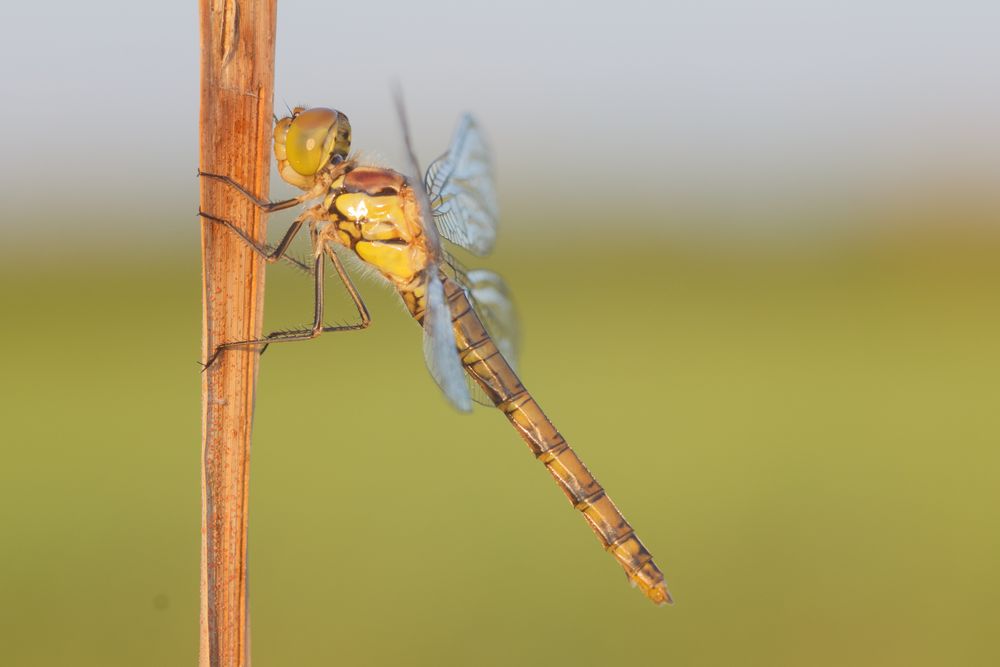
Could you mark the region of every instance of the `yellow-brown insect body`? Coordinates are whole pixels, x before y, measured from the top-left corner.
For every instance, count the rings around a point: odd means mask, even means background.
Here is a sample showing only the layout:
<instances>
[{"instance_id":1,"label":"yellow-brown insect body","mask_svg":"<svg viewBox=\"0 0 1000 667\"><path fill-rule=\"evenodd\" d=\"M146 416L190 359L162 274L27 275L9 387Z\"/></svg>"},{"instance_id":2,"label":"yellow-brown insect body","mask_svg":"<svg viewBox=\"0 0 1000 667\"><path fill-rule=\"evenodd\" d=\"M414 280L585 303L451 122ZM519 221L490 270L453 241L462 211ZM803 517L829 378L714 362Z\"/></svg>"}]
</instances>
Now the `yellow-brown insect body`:
<instances>
[{"instance_id":1,"label":"yellow-brown insect body","mask_svg":"<svg viewBox=\"0 0 1000 667\"><path fill-rule=\"evenodd\" d=\"M292 116L278 121L274 135L275 154L282 179L306 191L300 201L323 197L323 202L306 210L300 219L309 221L317 260L329 242L344 246L386 278L397 290L412 316L423 325L428 306L429 286L437 274L446 299L459 362L492 402L502 411L573 504L582 513L600 541L626 571L627 577L658 605L672 602L663 575L631 527L600 485L538 405L499 350L474 309L467 290L443 273L436 229L425 229L424 224L435 225L432 211L421 211L420 199L404 175L389 169L360 165L349 155L350 127L345 115L331 109L294 109Z\"/></svg>"}]
</instances>

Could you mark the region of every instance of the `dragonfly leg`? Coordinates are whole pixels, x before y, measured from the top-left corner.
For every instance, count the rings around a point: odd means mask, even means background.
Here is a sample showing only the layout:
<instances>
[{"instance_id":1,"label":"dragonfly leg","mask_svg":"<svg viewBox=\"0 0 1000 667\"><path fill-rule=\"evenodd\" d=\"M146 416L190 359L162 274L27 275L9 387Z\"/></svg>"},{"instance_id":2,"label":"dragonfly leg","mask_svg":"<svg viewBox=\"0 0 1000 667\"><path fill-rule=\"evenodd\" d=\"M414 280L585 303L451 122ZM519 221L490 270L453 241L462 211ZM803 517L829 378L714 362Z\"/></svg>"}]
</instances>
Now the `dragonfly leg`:
<instances>
[{"instance_id":1,"label":"dragonfly leg","mask_svg":"<svg viewBox=\"0 0 1000 667\"><path fill-rule=\"evenodd\" d=\"M243 186L230 177L223 175L206 172L202 172L199 168L197 176L219 181L228 185L252 202L260 209L265 212L272 212L284 210L292 207L310 198L310 193L305 193L297 197L285 200L274 202L259 198Z\"/></svg>"},{"instance_id":2,"label":"dragonfly leg","mask_svg":"<svg viewBox=\"0 0 1000 667\"><path fill-rule=\"evenodd\" d=\"M268 334L262 338L224 343L217 346L212 356L204 365L204 370L210 368L225 349L259 346L265 348L272 343L314 339L325 332L360 330L370 326L370 317L366 306L343 266L340 258L328 247L326 253L330 258L355 305L361 318L360 322L354 324L323 326L324 296L324 254L318 254L313 272L315 279L314 315L312 327L305 329L278 331Z\"/></svg>"},{"instance_id":3,"label":"dragonfly leg","mask_svg":"<svg viewBox=\"0 0 1000 667\"><path fill-rule=\"evenodd\" d=\"M322 331L365 329L370 325L370 315L364 302L345 269L340 258L330 246L326 246L325 251L330 258L337 272L349 294L357 310L361 321L354 325L348 325L337 327L324 327Z\"/></svg>"},{"instance_id":4,"label":"dragonfly leg","mask_svg":"<svg viewBox=\"0 0 1000 667\"><path fill-rule=\"evenodd\" d=\"M289 246L301 228L304 222L312 216L312 210L307 210L295 219L273 251L251 238L246 232L227 220L199 211L199 216L214 223L220 224L237 234L248 246L268 263L273 263L282 258L296 265L307 272L312 272L311 268L296 259L285 256Z\"/></svg>"}]
</instances>

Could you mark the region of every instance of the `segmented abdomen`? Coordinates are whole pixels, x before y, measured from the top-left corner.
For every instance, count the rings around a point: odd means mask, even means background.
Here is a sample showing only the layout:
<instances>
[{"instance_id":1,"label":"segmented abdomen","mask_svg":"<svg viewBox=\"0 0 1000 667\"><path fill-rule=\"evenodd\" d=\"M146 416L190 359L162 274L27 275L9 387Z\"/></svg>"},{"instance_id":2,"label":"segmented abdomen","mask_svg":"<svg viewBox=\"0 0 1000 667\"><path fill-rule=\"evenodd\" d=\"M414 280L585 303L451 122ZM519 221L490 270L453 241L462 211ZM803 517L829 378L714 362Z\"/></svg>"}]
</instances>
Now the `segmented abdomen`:
<instances>
[{"instance_id":1,"label":"segmented abdomen","mask_svg":"<svg viewBox=\"0 0 1000 667\"><path fill-rule=\"evenodd\" d=\"M460 358L467 371L483 389L496 406L503 411L536 456L547 468L575 508L582 513L601 542L626 571L628 577L656 604L672 602L663 575L631 527L600 485L540 408L492 341L462 288L452 280L446 278L444 285L452 317Z\"/></svg>"}]
</instances>

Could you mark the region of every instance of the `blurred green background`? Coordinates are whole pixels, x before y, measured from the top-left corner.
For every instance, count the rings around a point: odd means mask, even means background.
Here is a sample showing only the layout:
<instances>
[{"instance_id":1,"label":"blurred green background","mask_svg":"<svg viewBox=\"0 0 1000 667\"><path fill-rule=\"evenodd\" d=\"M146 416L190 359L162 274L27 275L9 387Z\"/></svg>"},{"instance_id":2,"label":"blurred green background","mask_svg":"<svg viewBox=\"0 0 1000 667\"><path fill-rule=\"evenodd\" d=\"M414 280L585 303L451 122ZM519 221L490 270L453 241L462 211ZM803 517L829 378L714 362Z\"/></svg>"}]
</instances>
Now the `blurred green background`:
<instances>
[{"instance_id":1,"label":"blurred green background","mask_svg":"<svg viewBox=\"0 0 1000 667\"><path fill-rule=\"evenodd\" d=\"M360 281L374 319L371 330L271 348L262 360L252 456L250 578L254 664L266 665L869 665L1000 665L1000 516L1000 307L1000 4L983 0L615 2L279 2L275 105L330 105L350 115L356 148L383 165L400 165L403 151L389 93L394 80L405 90L417 152L425 162L441 153L460 111L476 113L496 153L502 220L499 248L487 264L508 277L524 326L523 381L626 514L667 575L677 605L657 610L628 584L501 414L481 408L470 418L452 412L423 368L419 330L381 285ZM198 41L196 3L56 0L5 7L9 35L1 42L0 230L5 251L0 267L0 666L194 665L198 647L201 284L197 208ZM279 265L267 273L266 328L298 325L310 318L309 279ZM330 318L355 316L331 281ZM274 238L288 214L271 218ZM273 176L272 196L288 195Z\"/></svg>"},{"instance_id":2,"label":"blurred green background","mask_svg":"<svg viewBox=\"0 0 1000 667\"><path fill-rule=\"evenodd\" d=\"M997 663L998 454L1000 235L967 229L959 233L894 232L789 249L732 247L689 237L633 246L596 238L567 245L506 238L492 265L509 276L525 327L523 378L622 508L667 573L677 605L657 610L627 583L499 412L480 408L468 418L451 411L422 367L418 329L384 288L363 282L375 323L369 331L271 348L262 360L252 461L251 606L254 657L257 664L462 665L608 664L626 660L693 665L989 665ZM119 259L103 254L7 264L2 268L4 455L0 476L2 662L13 665L194 665L197 651L199 515L199 263L195 243L176 255ZM279 266L268 274L268 327L308 320L309 279ZM350 314L347 300L333 299L332 312ZM332 513L346 498L354 509L348 516Z\"/></svg>"}]
</instances>

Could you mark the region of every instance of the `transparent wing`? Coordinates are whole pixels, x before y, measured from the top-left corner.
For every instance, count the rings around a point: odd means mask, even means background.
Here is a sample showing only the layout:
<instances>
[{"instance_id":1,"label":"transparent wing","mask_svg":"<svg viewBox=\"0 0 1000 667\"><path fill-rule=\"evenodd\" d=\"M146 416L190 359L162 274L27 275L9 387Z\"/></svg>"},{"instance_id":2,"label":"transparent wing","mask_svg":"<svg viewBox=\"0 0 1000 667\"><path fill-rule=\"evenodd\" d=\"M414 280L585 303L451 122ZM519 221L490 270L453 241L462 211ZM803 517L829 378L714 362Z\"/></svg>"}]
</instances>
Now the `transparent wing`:
<instances>
[{"instance_id":1,"label":"transparent wing","mask_svg":"<svg viewBox=\"0 0 1000 667\"><path fill-rule=\"evenodd\" d=\"M442 283L436 270L428 270L427 303L424 319L424 351L426 363L432 376L451 403L461 411L471 411L471 399L466 380L466 374L458 356L456 343L452 326L450 311L446 302Z\"/></svg>"},{"instance_id":2,"label":"transparent wing","mask_svg":"<svg viewBox=\"0 0 1000 667\"><path fill-rule=\"evenodd\" d=\"M498 274L485 270L457 271L455 278L465 289L476 313L504 358L513 369L517 370L519 351L519 328L515 310L505 283ZM468 384L473 401L484 406L493 407L493 403L477 382L467 375Z\"/></svg>"},{"instance_id":3,"label":"transparent wing","mask_svg":"<svg viewBox=\"0 0 1000 667\"><path fill-rule=\"evenodd\" d=\"M516 370L518 361L520 336L518 318L506 284L499 275L491 271L478 269L470 271L451 255L445 252L442 267L450 278L463 287L477 315L506 361ZM473 402L492 408L493 403L474 379L467 375L466 379Z\"/></svg>"},{"instance_id":4,"label":"transparent wing","mask_svg":"<svg viewBox=\"0 0 1000 667\"><path fill-rule=\"evenodd\" d=\"M465 272L463 284L468 290L473 307L506 361L516 369L518 359L519 335L519 328L515 310L505 283L499 275L490 271L478 269Z\"/></svg>"},{"instance_id":5,"label":"transparent wing","mask_svg":"<svg viewBox=\"0 0 1000 667\"><path fill-rule=\"evenodd\" d=\"M466 374L459 358L450 313L436 263L441 260L442 251L433 226L423 220L432 262L426 271L427 281L426 309L423 317L425 361L431 374L450 402L461 411L471 412L471 399L465 379ZM401 92L397 90L395 96L396 107L404 139L411 174L415 177L419 172L411 140ZM426 192L418 181L410 181L417 197L421 215L426 215L431 209Z\"/></svg>"},{"instance_id":6,"label":"transparent wing","mask_svg":"<svg viewBox=\"0 0 1000 667\"><path fill-rule=\"evenodd\" d=\"M429 197L435 222L441 236L455 244L477 255L487 255L494 246L498 216L498 207L490 152L472 115L466 114L461 117L448 152L430 165L425 175L424 184Z\"/></svg>"}]
</instances>

